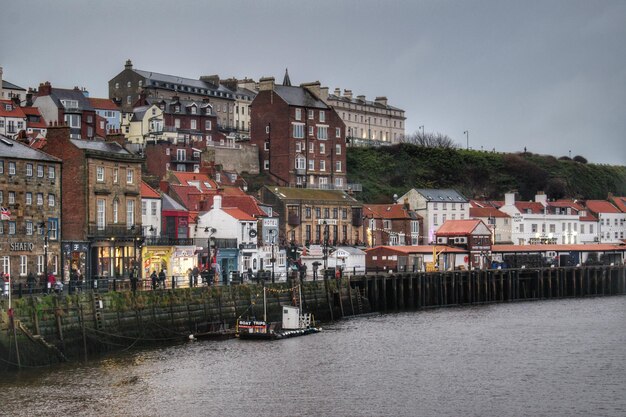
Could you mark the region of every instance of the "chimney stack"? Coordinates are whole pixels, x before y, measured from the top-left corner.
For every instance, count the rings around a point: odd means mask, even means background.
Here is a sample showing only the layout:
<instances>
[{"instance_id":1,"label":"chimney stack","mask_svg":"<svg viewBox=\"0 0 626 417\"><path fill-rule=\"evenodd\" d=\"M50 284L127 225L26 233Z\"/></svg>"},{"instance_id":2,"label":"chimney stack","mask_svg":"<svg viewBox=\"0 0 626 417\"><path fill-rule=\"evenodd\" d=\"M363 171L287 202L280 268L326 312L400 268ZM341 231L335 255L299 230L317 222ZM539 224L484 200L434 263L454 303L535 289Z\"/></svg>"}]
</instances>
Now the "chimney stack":
<instances>
[{"instance_id":1,"label":"chimney stack","mask_svg":"<svg viewBox=\"0 0 626 417\"><path fill-rule=\"evenodd\" d=\"M125 70L132 70L133 68L132 61L129 59L128 59L125 64Z\"/></svg>"},{"instance_id":2,"label":"chimney stack","mask_svg":"<svg viewBox=\"0 0 626 417\"><path fill-rule=\"evenodd\" d=\"M210 75L206 76L202 76L200 77L200 81L201 81L212 84L213 85L216 87L219 87L220 83L220 79L218 75Z\"/></svg>"},{"instance_id":3,"label":"chimney stack","mask_svg":"<svg viewBox=\"0 0 626 417\"><path fill-rule=\"evenodd\" d=\"M314 82L306 83L301 84L300 86L305 89L312 93L315 97L320 98L321 96L321 84L318 80Z\"/></svg>"},{"instance_id":4,"label":"chimney stack","mask_svg":"<svg viewBox=\"0 0 626 417\"><path fill-rule=\"evenodd\" d=\"M46 81L45 83L40 83L37 96L46 96L51 94L51 86L50 82Z\"/></svg>"},{"instance_id":5,"label":"chimney stack","mask_svg":"<svg viewBox=\"0 0 626 417\"><path fill-rule=\"evenodd\" d=\"M259 91L270 91L274 89L275 82L275 78L273 77L264 77L259 79Z\"/></svg>"},{"instance_id":6,"label":"chimney stack","mask_svg":"<svg viewBox=\"0 0 626 417\"><path fill-rule=\"evenodd\" d=\"M350 100L351 100L353 96L352 94L352 90L350 90L344 89L344 97Z\"/></svg>"},{"instance_id":7,"label":"chimney stack","mask_svg":"<svg viewBox=\"0 0 626 417\"><path fill-rule=\"evenodd\" d=\"M222 196L220 195L215 195L213 201L213 209L221 209L222 207Z\"/></svg>"}]
</instances>

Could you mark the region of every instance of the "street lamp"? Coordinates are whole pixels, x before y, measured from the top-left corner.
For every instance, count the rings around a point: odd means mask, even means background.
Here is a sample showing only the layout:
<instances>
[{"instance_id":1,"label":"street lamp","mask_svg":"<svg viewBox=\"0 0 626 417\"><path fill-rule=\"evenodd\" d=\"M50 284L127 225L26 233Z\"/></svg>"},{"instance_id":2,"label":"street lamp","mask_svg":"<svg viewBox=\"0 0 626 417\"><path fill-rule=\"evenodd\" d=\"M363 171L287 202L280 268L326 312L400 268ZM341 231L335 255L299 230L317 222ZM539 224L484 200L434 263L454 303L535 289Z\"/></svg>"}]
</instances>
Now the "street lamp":
<instances>
[{"instance_id":1,"label":"street lamp","mask_svg":"<svg viewBox=\"0 0 626 417\"><path fill-rule=\"evenodd\" d=\"M49 234L48 236L49 231L45 222L43 221L41 222L37 225L41 228L44 235L44 274L45 280L47 283L48 271L48 244Z\"/></svg>"},{"instance_id":2,"label":"street lamp","mask_svg":"<svg viewBox=\"0 0 626 417\"><path fill-rule=\"evenodd\" d=\"M271 256L270 261L272 266L272 270L271 277L272 283L275 283L275 264L276 258L275 260L274 246L275 238L274 233L275 235L275 231L274 229L270 229L269 231L271 248Z\"/></svg>"},{"instance_id":3,"label":"street lamp","mask_svg":"<svg viewBox=\"0 0 626 417\"><path fill-rule=\"evenodd\" d=\"M324 270L324 274L328 266L327 265L328 243L329 235L329 231L327 223L325 219L323 223L324 228L323 243L323 252Z\"/></svg>"},{"instance_id":4,"label":"street lamp","mask_svg":"<svg viewBox=\"0 0 626 417\"><path fill-rule=\"evenodd\" d=\"M216 232L216 228L210 228L207 226L204 231L209 234L207 238L207 268L210 268L211 264L211 243L212 235Z\"/></svg>"},{"instance_id":5,"label":"street lamp","mask_svg":"<svg viewBox=\"0 0 626 417\"><path fill-rule=\"evenodd\" d=\"M421 125L417 128L420 129L422 130L422 138L424 138L424 125Z\"/></svg>"},{"instance_id":6,"label":"street lamp","mask_svg":"<svg viewBox=\"0 0 626 417\"><path fill-rule=\"evenodd\" d=\"M469 150L469 130L465 130L467 131L464 131L464 133L466 136L467 150Z\"/></svg>"}]
</instances>

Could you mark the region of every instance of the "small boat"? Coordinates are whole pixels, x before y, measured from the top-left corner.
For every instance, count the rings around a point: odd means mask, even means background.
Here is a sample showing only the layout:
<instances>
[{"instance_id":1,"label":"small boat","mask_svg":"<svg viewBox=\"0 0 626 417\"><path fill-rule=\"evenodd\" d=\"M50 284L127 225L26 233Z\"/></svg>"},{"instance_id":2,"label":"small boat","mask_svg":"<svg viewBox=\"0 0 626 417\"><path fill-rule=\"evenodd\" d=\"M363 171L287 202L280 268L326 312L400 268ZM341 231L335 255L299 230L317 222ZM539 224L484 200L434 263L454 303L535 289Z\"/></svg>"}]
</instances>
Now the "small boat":
<instances>
[{"instance_id":1,"label":"small boat","mask_svg":"<svg viewBox=\"0 0 626 417\"><path fill-rule=\"evenodd\" d=\"M299 306L283 306L282 323L271 323L267 321L266 289L264 287L263 292L264 314L263 320L249 319L238 319L235 333L238 338L243 339L270 340L287 338L301 336L319 332L323 329L315 326L314 316L310 313L302 313ZM299 302L298 305L301 305L301 289L298 285Z\"/></svg>"}]
</instances>

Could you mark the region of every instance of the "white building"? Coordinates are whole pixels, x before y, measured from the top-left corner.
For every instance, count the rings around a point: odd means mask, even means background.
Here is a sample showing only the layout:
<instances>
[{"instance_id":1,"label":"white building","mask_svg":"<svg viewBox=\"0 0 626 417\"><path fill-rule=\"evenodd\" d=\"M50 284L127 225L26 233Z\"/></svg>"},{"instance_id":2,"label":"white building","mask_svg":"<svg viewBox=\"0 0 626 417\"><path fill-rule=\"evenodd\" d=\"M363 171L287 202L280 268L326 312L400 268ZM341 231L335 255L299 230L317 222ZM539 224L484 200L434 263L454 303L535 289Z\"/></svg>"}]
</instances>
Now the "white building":
<instances>
[{"instance_id":1,"label":"white building","mask_svg":"<svg viewBox=\"0 0 626 417\"><path fill-rule=\"evenodd\" d=\"M142 180L141 188L142 210L142 220L143 236L148 237L155 237L161 235L161 212L162 206L161 195Z\"/></svg>"},{"instance_id":2,"label":"white building","mask_svg":"<svg viewBox=\"0 0 626 417\"><path fill-rule=\"evenodd\" d=\"M411 189L397 200L401 202L408 202L410 209L416 211L423 219L423 233L420 232L421 244L429 244L434 242L436 230L447 220L460 220L469 219L469 202L466 198L456 191L451 189Z\"/></svg>"},{"instance_id":3,"label":"white building","mask_svg":"<svg viewBox=\"0 0 626 417\"><path fill-rule=\"evenodd\" d=\"M539 192L533 201L526 202L516 201L514 192L505 194L505 204L499 209L512 217L511 238L514 244L522 245L529 244L576 244L581 242L581 232L585 234L582 238L587 240L589 231L594 229L585 222L586 227L581 229L581 219L587 216L586 211L574 201L547 202L547 197L543 192Z\"/></svg>"},{"instance_id":4,"label":"white building","mask_svg":"<svg viewBox=\"0 0 626 417\"><path fill-rule=\"evenodd\" d=\"M621 211L609 201L599 200L587 200L586 207L589 212L597 217L598 221L596 231L594 235L594 241L598 243L621 243L626 237L626 213Z\"/></svg>"}]
</instances>

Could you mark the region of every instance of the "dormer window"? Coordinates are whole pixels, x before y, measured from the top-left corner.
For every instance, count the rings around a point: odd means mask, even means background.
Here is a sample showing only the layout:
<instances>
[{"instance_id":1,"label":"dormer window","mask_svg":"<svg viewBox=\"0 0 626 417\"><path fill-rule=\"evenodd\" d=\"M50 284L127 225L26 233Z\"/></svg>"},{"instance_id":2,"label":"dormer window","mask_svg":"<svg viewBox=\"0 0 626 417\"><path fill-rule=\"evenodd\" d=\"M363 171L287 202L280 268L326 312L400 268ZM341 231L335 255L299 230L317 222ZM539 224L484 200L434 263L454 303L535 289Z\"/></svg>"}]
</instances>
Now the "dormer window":
<instances>
[{"instance_id":1,"label":"dormer window","mask_svg":"<svg viewBox=\"0 0 626 417\"><path fill-rule=\"evenodd\" d=\"M176 105L175 108L175 112L178 113L180 112L180 105Z\"/></svg>"},{"instance_id":2,"label":"dormer window","mask_svg":"<svg viewBox=\"0 0 626 417\"><path fill-rule=\"evenodd\" d=\"M194 106L192 106L190 110L192 115L193 113L194 115L197 114L197 108Z\"/></svg>"},{"instance_id":3,"label":"dormer window","mask_svg":"<svg viewBox=\"0 0 626 417\"><path fill-rule=\"evenodd\" d=\"M74 109L78 108L78 101L76 100L61 100L62 105L67 109L68 108L74 108Z\"/></svg>"},{"instance_id":4,"label":"dormer window","mask_svg":"<svg viewBox=\"0 0 626 417\"><path fill-rule=\"evenodd\" d=\"M11 111L13 110L13 106L10 104L5 104L5 110L7 111Z\"/></svg>"},{"instance_id":5,"label":"dormer window","mask_svg":"<svg viewBox=\"0 0 626 417\"><path fill-rule=\"evenodd\" d=\"M206 109L206 113L207 115L211 115L212 114L212 110L211 107L207 107Z\"/></svg>"}]
</instances>

